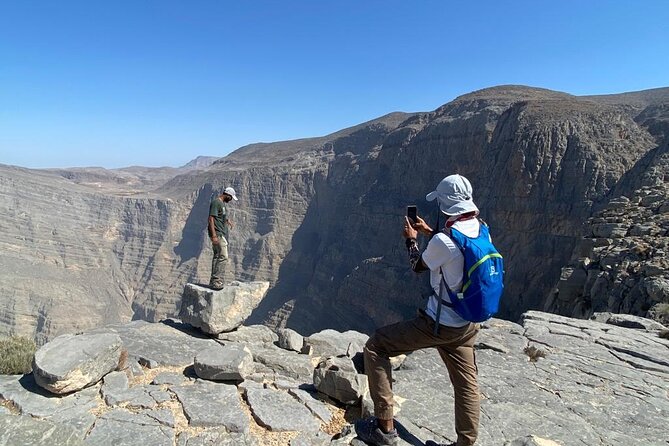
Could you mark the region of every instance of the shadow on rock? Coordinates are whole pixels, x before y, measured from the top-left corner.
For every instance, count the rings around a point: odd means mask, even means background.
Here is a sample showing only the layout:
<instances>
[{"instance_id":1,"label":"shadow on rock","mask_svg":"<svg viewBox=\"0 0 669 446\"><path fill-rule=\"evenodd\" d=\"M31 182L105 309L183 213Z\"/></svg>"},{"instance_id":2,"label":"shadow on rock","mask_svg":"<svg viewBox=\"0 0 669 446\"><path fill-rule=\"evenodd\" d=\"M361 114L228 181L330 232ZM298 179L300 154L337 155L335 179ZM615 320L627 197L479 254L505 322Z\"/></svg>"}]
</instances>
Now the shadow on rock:
<instances>
[{"instance_id":1,"label":"shadow on rock","mask_svg":"<svg viewBox=\"0 0 669 446\"><path fill-rule=\"evenodd\" d=\"M203 249L207 225L207 217L212 196L214 190L212 185L207 182L201 189L189 215L186 220L182 233L181 242L174 248L174 252L180 259L179 266L192 259L197 258Z\"/></svg>"},{"instance_id":2,"label":"shadow on rock","mask_svg":"<svg viewBox=\"0 0 669 446\"><path fill-rule=\"evenodd\" d=\"M425 443L407 430L399 421L395 420L394 423L399 436L403 441L413 446L425 446Z\"/></svg>"},{"instance_id":3,"label":"shadow on rock","mask_svg":"<svg viewBox=\"0 0 669 446\"><path fill-rule=\"evenodd\" d=\"M194 378L192 379L198 378L194 365L190 365L186 367L185 367L183 371L183 375L188 378Z\"/></svg>"},{"instance_id":4,"label":"shadow on rock","mask_svg":"<svg viewBox=\"0 0 669 446\"><path fill-rule=\"evenodd\" d=\"M201 339L212 339L213 337L192 326L189 324L184 323L170 319L167 319L160 322L161 323L186 334L193 337Z\"/></svg>"},{"instance_id":5,"label":"shadow on rock","mask_svg":"<svg viewBox=\"0 0 669 446\"><path fill-rule=\"evenodd\" d=\"M27 391L45 397L50 398L54 398L58 399L66 395L58 395L54 394L39 386L36 382L32 373L24 375L18 380L19 384Z\"/></svg>"}]
</instances>

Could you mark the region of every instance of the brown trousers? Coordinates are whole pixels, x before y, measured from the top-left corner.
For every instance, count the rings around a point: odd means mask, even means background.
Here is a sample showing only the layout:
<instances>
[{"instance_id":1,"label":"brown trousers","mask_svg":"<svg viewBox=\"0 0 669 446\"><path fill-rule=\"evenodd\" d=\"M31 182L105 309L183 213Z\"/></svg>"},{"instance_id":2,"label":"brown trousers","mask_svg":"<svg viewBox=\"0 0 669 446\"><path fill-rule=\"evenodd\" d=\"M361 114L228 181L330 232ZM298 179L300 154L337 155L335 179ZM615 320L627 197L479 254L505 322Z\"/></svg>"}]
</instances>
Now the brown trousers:
<instances>
[{"instance_id":1,"label":"brown trousers","mask_svg":"<svg viewBox=\"0 0 669 446\"><path fill-rule=\"evenodd\" d=\"M368 341L364 350L365 370L369 380L370 392L374 407L376 417L386 420L393 419L392 371L389 357L410 353L419 349L433 347L437 349L448 370L449 376L454 389L455 401L455 426L457 434L457 446L469 446L474 444L477 437L480 411L480 399L474 349L475 338L479 330L479 324L472 323L460 328L449 327L441 325L437 337L433 333L434 321L421 310L416 318L379 328Z\"/></svg>"}]
</instances>

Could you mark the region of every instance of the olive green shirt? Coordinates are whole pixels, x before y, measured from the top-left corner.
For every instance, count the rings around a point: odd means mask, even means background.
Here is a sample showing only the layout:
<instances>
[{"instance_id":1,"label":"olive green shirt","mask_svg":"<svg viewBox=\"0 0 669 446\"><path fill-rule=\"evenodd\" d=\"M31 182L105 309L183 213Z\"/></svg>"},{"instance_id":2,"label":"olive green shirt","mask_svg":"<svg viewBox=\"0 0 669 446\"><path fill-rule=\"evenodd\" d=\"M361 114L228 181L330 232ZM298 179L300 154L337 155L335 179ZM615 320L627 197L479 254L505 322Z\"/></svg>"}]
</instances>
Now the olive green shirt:
<instances>
[{"instance_id":1,"label":"olive green shirt","mask_svg":"<svg viewBox=\"0 0 669 446\"><path fill-rule=\"evenodd\" d=\"M214 222L215 230L218 236L222 236L228 239L228 234L229 228L227 224L227 216L225 204L219 197L216 197L211 201L209 215L214 217Z\"/></svg>"}]
</instances>

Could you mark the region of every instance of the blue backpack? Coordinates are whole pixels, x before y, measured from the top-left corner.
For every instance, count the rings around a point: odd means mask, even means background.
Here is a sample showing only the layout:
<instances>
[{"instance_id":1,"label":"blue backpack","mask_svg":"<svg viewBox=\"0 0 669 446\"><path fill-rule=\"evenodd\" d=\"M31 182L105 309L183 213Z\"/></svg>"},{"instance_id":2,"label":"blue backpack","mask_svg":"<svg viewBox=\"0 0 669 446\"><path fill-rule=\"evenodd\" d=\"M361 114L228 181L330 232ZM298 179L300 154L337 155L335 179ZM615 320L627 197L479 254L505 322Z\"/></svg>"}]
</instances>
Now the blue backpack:
<instances>
[{"instance_id":1,"label":"blue backpack","mask_svg":"<svg viewBox=\"0 0 669 446\"><path fill-rule=\"evenodd\" d=\"M448 286L441 270L441 292L444 287L450 298L450 303L442 298L444 293L440 293L437 311L437 322L439 318L442 304L450 307L465 320L472 322L482 322L492 317L499 309L500 300L503 293L503 258L491 242L487 225L481 221L479 236L474 239L466 236L454 228L450 228L450 234L446 232L463 254L464 260L463 288L459 293L453 293ZM435 332L439 325L435 323Z\"/></svg>"}]
</instances>

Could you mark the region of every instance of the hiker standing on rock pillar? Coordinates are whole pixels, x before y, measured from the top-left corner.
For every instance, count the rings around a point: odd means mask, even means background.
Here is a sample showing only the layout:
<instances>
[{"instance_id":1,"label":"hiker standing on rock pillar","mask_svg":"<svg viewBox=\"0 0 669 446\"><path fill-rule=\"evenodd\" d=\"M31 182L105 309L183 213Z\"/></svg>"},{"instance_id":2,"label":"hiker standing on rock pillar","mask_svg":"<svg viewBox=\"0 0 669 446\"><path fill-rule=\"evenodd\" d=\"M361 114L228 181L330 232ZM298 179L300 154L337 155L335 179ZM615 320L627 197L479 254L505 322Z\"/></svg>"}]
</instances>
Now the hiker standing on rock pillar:
<instances>
[{"instance_id":1,"label":"hiker standing on rock pillar","mask_svg":"<svg viewBox=\"0 0 669 446\"><path fill-rule=\"evenodd\" d=\"M210 206L208 221L208 232L212 243L213 253L210 287L216 290L222 289L224 285L225 262L228 260L228 245L229 229L233 229L233 223L228 217L225 204L233 200L237 201L236 192L232 187L227 187L222 193L212 199Z\"/></svg>"},{"instance_id":2,"label":"hiker standing on rock pillar","mask_svg":"<svg viewBox=\"0 0 669 446\"><path fill-rule=\"evenodd\" d=\"M399 442L393 419L392 371L389 358L424 348L436 348L447 368L455 397L455 427L457 435L455 446L470 446L475 443L478 432L480 409L480 399L474 348L475 341L480 325L464 318L454 310L453 299L462 299L466 252L458 245L464 237L482 246L491 246L490 251L470 272L488 259L496 263L488 268L483 274L491 279L497 288L492 300L501 298L502 274L501 256L491 244L487 227L477 219L479 211L473 201L471 184L464 176L452 175L443 179L434 191L426 196L427 201L437 200L441 211L446 217L445 227L435 232L418 216L414 222L406 218L403 230L411 266L415 272L430 271L430 281L434 294L430 297L425 310L420 310L416 318L379 328L366 344L364 350L365 372L368 376L371 397L374 404L374 417L358 421L355 426L359 438L372 445L394 445ZM417 237L419 232L431 238L422 254L418 248ZM484 320L490 317L490 313L486 313L477 320ZM472 283L472 278L467 283L467 288L473 288ZM438 445L429 440L425 445ZM498 310L494 303L492 313ZM450 293L442 293L447 288Z\"/></svg>"}]
</instances>

